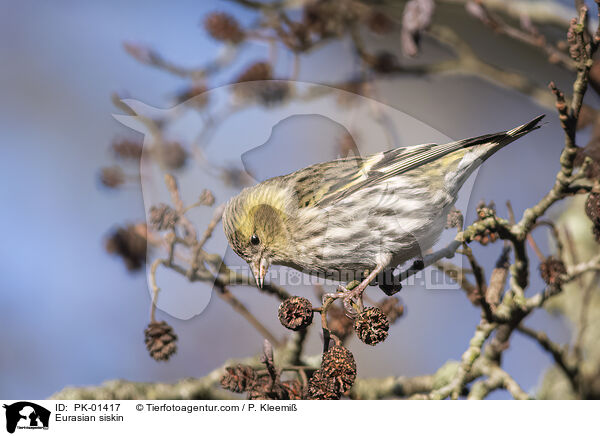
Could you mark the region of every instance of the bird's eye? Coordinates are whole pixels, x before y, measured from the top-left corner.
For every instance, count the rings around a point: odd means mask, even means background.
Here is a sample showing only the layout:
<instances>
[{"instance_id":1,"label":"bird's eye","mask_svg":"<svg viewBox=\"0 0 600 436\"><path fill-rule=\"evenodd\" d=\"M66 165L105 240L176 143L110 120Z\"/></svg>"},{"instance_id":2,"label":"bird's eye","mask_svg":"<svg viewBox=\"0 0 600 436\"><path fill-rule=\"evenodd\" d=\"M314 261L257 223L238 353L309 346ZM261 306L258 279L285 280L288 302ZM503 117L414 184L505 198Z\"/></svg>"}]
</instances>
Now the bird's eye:
<instances>
[{"instance_id":1,"label":"bird's eye","mask_svg":"<svg viewBox=\"0 0 600 436\"><path fill-rule=\"evenodd\" d=\"M259 238L256 234L252 234L250 242L254 245L258 245L260 242Z\"/></svg>"}]
</instances>

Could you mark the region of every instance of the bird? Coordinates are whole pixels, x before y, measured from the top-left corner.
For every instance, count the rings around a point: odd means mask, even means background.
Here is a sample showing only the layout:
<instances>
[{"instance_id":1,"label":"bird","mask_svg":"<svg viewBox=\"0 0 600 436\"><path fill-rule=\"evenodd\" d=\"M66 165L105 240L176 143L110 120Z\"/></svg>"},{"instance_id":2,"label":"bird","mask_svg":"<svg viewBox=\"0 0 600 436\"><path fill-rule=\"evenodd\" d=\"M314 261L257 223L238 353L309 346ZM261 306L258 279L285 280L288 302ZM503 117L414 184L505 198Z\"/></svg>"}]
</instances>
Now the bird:
<instances>
[{"instance_id":1,"label":"bird","mask_svg":"<svg viewBox=\"0 0 600 436\"><path fill-rule=\"evenodd\" d=\"M528 122L509 130L470 138L444 144L431 143L397 148L363 157L352 156L312 165L289 174L271 178L243 190L227 202L222 217L224 232L232 249L250 266L258 287L263 288L266 273L271 265L283 265L308 274L345 282L359 278L361 283L353 290L353 295L358 295L383 272L394 268L412 259L422 259L422 254L434 246L445 227L448 214L456 202L459 190L473 171L496 152L517 139L539 128L543 114Z\"/></svg>"}]
</instances>

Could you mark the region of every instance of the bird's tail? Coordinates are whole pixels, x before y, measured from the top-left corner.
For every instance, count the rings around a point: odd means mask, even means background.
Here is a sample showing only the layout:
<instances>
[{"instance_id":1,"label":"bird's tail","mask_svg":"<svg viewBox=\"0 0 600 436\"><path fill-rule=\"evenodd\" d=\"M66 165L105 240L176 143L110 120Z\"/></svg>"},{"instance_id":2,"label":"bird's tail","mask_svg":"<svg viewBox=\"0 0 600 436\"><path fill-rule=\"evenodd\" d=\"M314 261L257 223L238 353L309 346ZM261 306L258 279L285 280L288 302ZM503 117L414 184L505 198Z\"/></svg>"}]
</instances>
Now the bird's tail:
<instances>
[{"instance_id":1,"label":"bird's tail","mask_svg":"<svg viewBox=\"0 0 600 436\"><path fill-rule=\"evenodd\" d=\"M506 132L506 135L514 137L515 139L523 135L528 133L541 127L540 122L545 116L544 114L538 116L529 122L517 127L510 130Z\"/></svg>"},{"instance_id":2,"label":"bird's tail","mask_svg":"<svg viewBox=\"0 0 600 436\"><path fill-rule=\"evenodd\" d=\"M473 146L478 158L484 161L497 151L521 137L541 127L540 121L544 118L545 115L541 115L526 123L507 131L505 131L470 139L472 147Z\"/></svg>"},{"instance_id":3,"label":"bird's tail","mask_svg":"<svg viewBox=\"0 0 600 436\"><path fill-rule=\"evenodd\" d=\"M452 192L457 192L469 176L487 159L492 155L507 145L530 132L539 128L544 115L540 115L534 119L522 125L506 131L480 136L459 141L464 143L462 148L467 150L462 157L458 167L454 172L448 175L446 180L447 186Z\"/></svg>"}]
</instances>

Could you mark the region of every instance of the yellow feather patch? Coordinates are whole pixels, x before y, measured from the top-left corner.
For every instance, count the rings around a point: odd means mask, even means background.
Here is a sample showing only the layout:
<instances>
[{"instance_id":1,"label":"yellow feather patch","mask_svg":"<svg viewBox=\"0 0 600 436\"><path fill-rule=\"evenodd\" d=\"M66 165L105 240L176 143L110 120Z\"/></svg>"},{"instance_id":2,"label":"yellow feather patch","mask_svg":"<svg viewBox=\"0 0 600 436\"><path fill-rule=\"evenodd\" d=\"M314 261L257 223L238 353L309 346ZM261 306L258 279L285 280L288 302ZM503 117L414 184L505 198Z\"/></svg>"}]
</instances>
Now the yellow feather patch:
<instances>
[{"instance_id":1,"label":"yellow feather patch","mask_svg":"<svg viewBox=\"0 0 600 436\"><path fill-rule=\"evenodd\" d=\"M237 231L246 236L251 235L254 230L254 213L262 206L269 206L279 214L282 219L285 219L287 206L290 199L289 193L279 185L274 184L261 185L261 189L255 189L255 187L248 188L245 196L243 191L235 200L240 201L236 210L235 216L230 217Z\"/></svg>"}]
</instances>

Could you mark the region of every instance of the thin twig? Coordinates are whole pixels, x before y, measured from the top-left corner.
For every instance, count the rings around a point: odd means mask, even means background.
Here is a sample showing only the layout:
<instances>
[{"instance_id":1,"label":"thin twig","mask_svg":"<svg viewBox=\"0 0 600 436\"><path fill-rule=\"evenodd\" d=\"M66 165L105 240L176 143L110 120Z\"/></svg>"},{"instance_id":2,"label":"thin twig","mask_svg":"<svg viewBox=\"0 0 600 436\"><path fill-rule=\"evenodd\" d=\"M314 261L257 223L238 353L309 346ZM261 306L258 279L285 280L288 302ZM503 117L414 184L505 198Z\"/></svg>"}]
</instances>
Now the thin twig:
<instances>
[{"instance_id":1,"label":"thin twig","mask_svg":"<svg viewBox=\"0 0 600 436\"><path fill-rule=\"evenodd\" d=\"M576 379L578 372L578 368L570 363L570 358L568 355L568 350L566 347L562 347L552 342L544 332L539 332L522 325L521 325L516 328L517 330L525 335L538 342L540 346L551 354L555 362L562 370L576 390Z\"/></svg>"},{"instance_id":2,"label":"thin twig","mask_svg":"<svg viewBox=\"0 0 600 436\"><path fill-rule=\"evenodd\" d=\"M157 270L159 265L168 263L168 261L164 259L157 259L152 262L150 273L150 282L152 290L152 296L150 316L150 320L152 323L156 322L156 318L155 318L158 296L160 289L157 284L156 276Z\"/></svg>"},{"instance_id":3,"label":"thin twig","mask_svg":"<svg viewBox=\"0 0 600 436\"><path fill-rule=\"evenodd\" d=\"M586 332L589 322L588 322L591 305L591 299L600 279L600 273L596 272L588 285L582 292L578 330L574 346L574 353L576 361L580 364L583 362L583 346Z\"/></svg>"}]
</instances>

